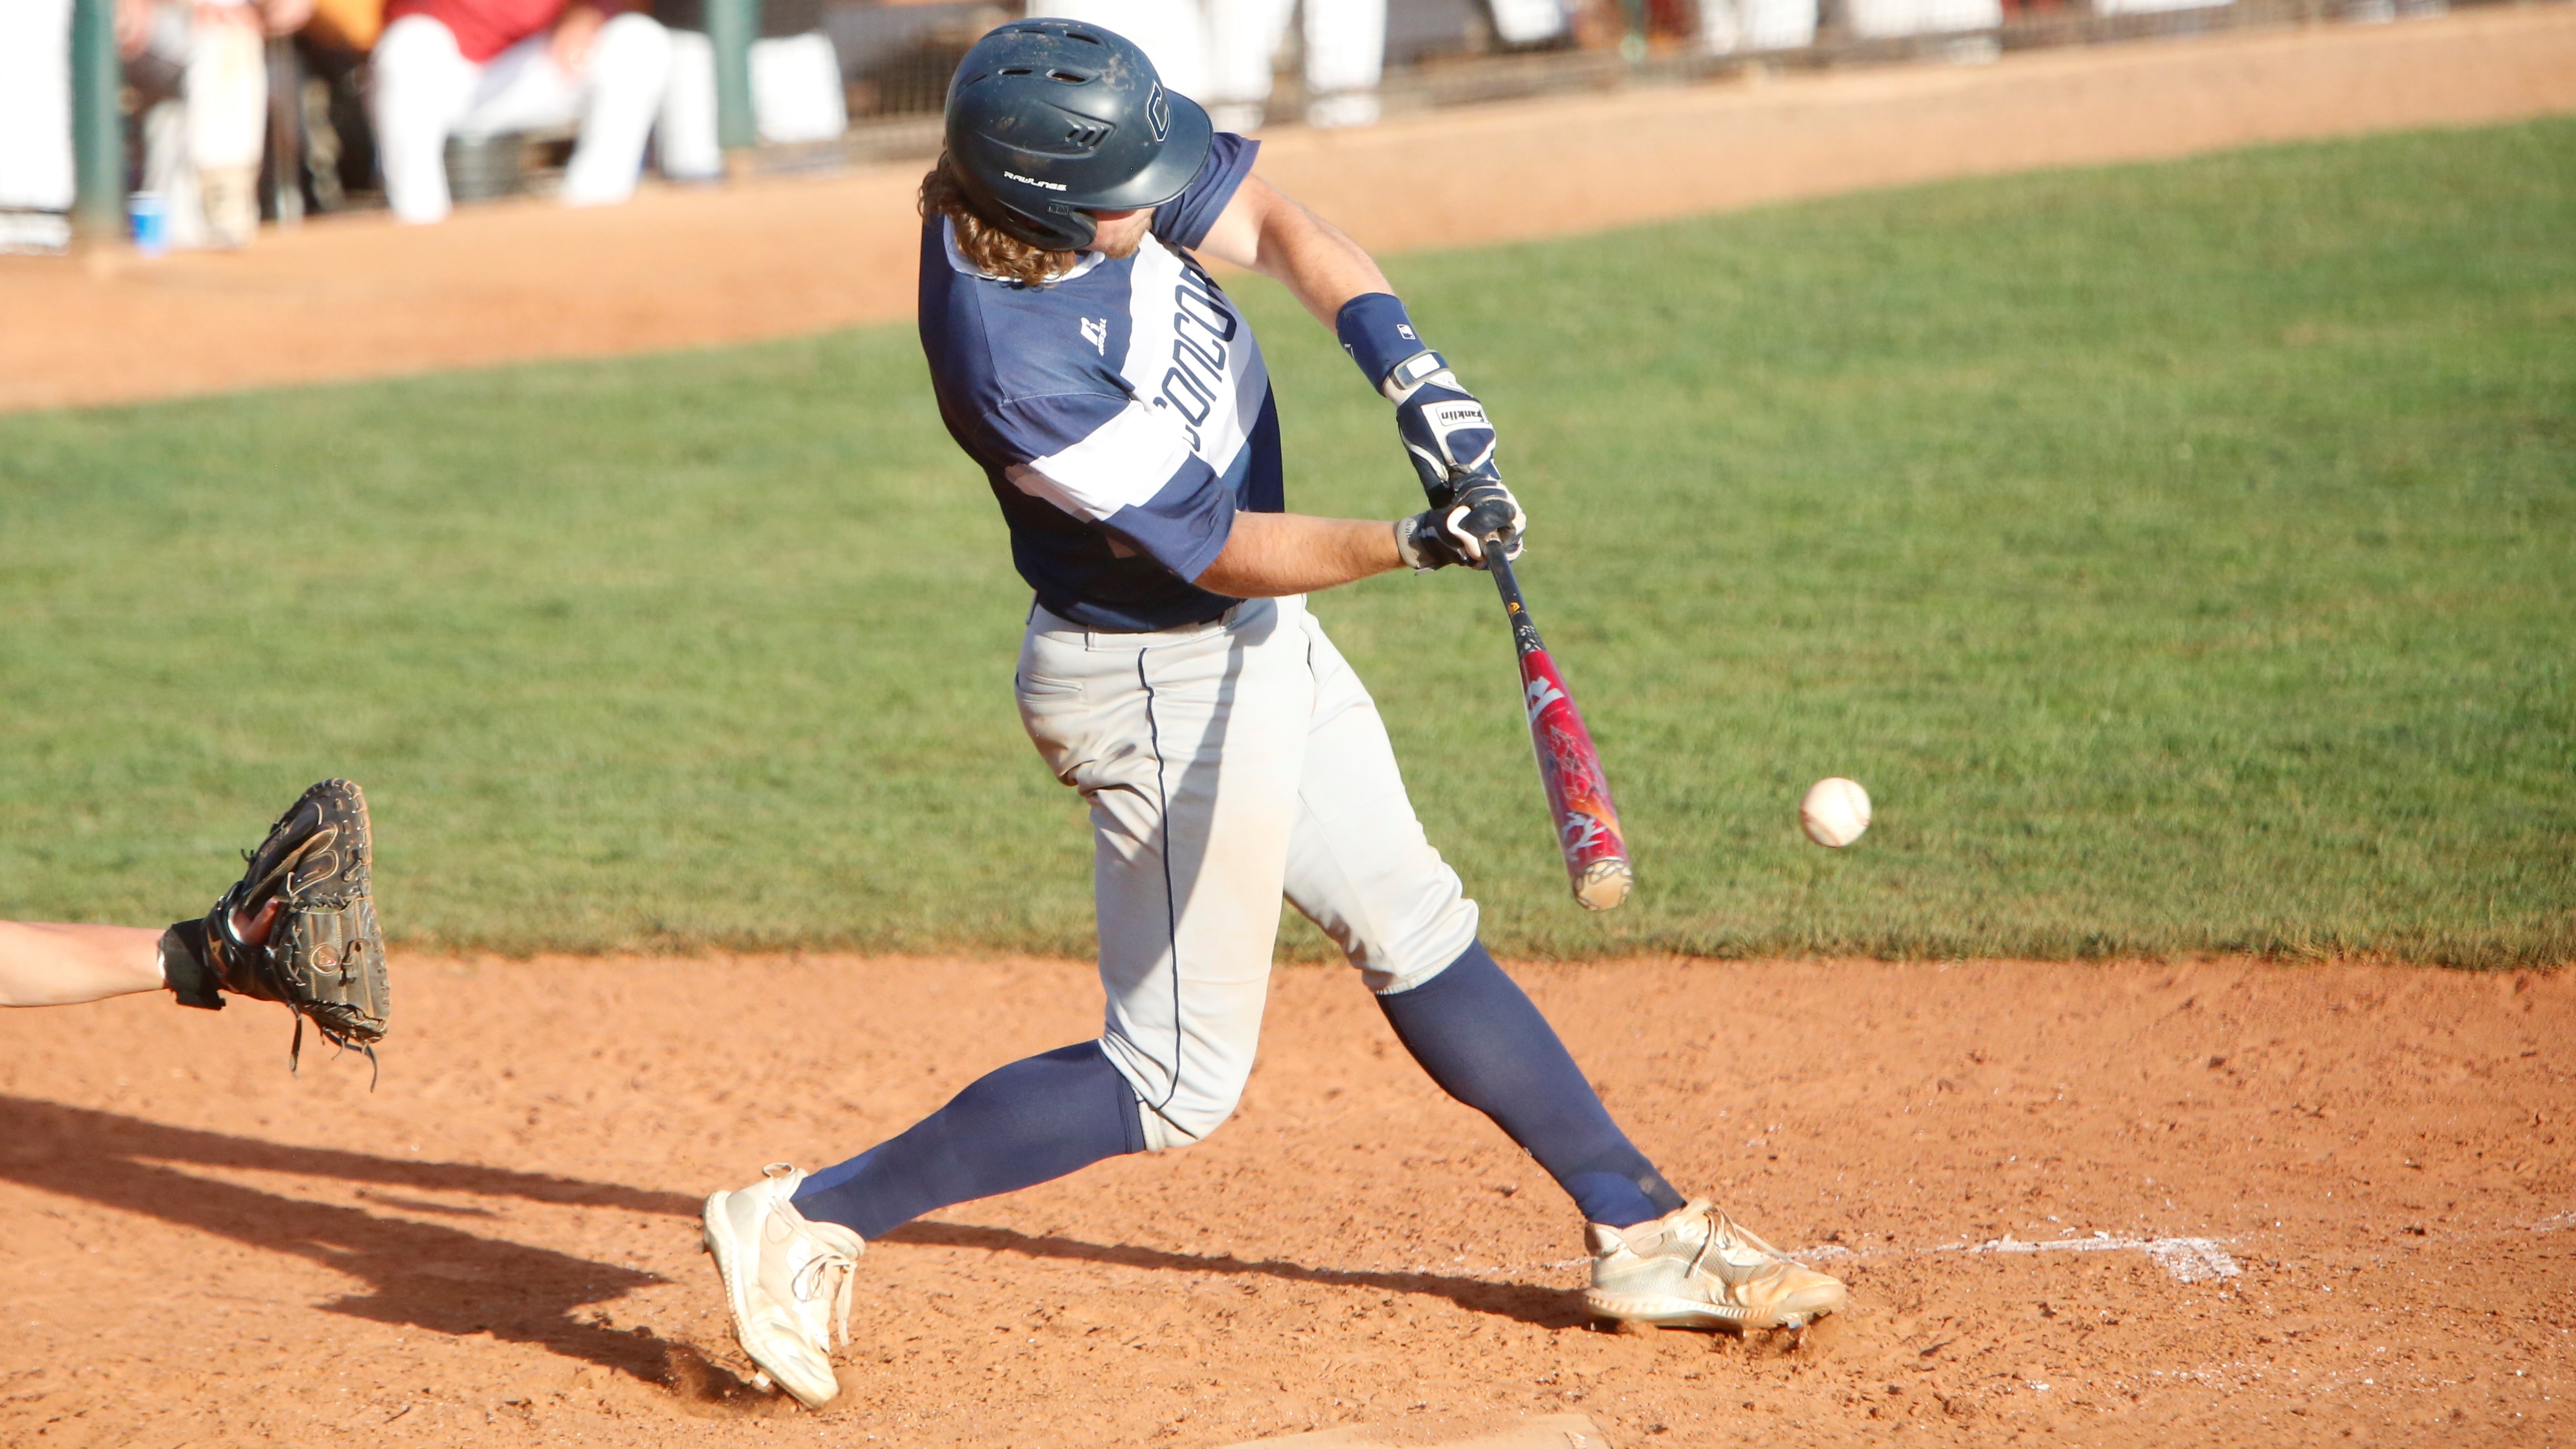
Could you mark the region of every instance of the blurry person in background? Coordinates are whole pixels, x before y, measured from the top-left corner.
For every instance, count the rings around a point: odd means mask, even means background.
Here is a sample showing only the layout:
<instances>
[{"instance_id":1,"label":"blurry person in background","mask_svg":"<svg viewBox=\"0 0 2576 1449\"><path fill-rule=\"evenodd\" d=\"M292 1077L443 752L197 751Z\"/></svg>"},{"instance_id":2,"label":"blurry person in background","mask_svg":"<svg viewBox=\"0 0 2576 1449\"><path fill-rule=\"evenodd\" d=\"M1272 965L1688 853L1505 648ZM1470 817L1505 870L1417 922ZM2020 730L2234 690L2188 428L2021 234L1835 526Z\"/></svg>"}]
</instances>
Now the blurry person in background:
<instances>
[{"instance_id":1,"label":"blurry person in background","mask_svg":"<svg viewBox=\"0 0 2576 1449\"><path fill-rule=\"evenodd\" d=\"M299 34L291 69L300 74L299 103L303 178L313 209L326 214L350 209L352 193L379 191L377 159L371 121L367 113L367 61L384 28L384 0L315 0L313 17Z\"/></svg>"},{"instance_id":2,"label":"blurry person in background","mask_svg":"<svg viewBox=\"0 0 2576 1449\"><path fill-rule=\"evenodd\" d=\"M627 0L388 0L385 29L372 54L376 140L389 203L399 219L417 224L443 221L452 207L444 156L450 135L476 138L517 131L576 124L580 130L559 194L567 206L603 205L627 200L639 181L647 142L668 85L672 55L671 34Z\"/></svg>"},{"instance_id":3,"label":"blurry person in background","mask_svg":"<svg viewBox=\"0 0 2576 1449\"><path fill-rule=\"evenodd\" d=\"M314 0L118 0L114 19L126 80L139 102L143 160L140 191L160 196L170 246L242 247L254 240L259 220L258 180L269 124L265 40L295 32L311 17Z\"/></svg>"},{"instance_id":4,"label":"blurry person in background","mask_svg":"<svg viewBox=\"0 0 2576 1449\"><path fill-rule=\"evenodd\" d=\"M813 143L837 139L848 129L845 91L839 56L823 25L825 0L762 0L759 33L749 56L753 107L759 142L766 144ZM705 28L705 0L654 0L653 13L672 34L673 62L669 88L661 111L658 138L660 169L674 180L713 180L723 173L718 131L715 54Z\"/></svg>"},{"instance_id":5,"label":"blurry person in background","mask_svg":"<svg viewBox=\"0 0 2576 1449\"><path fill-rule=\"evenodd\" d=\"M1211 111L1221 128L1250 130L1264 123L1272 84L1272 61L1294 9L1302 9L1306 123L1319 128L1375 125L1380 115L1378 91L1385 54L1387 0L1262 0L1204 0L1208 21L1208 90Z\"/></svg>"},{"instance_id":6,"label":"blurry person in background","mask_svg":"<svg viewBox=\"0 0 2576 1449\"><path fill-rule=\"evenodd\" d=\"M371 51L384 26L385 0L315 0L312 17L303 34L310 45L363 57Z\"/></svg>"},{"instance_id":7,"label":"blurry person in background","mask_svg":"<svg viewBox=\"0 0 2576 1449\"><path fill-rule=\"evenodd\" d=\"M1173 90L1202 100L1219 130L1255 131L1265 120L1273 83L1273 61L1299 0L1029 0L1028 15L1067 17L1112 28L1134 40ZM1380 119L1379 88L1385 53L1387 0L1302 0L1306 123L1318 127L1367 126Z\"/></svg>"}]
</instances>

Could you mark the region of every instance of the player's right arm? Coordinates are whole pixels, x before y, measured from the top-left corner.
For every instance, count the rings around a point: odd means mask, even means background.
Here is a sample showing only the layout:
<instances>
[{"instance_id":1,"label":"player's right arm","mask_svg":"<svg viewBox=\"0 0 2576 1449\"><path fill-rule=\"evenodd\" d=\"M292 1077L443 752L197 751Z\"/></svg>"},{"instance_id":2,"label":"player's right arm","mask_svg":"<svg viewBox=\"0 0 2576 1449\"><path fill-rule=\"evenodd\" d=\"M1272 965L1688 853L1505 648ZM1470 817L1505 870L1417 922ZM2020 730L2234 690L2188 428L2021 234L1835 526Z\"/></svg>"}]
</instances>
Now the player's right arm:
<instances>
[{"instance_id":1,"label":"player's right arm","mask_svg":"<svg viewBox=\"0 0 2576 1449\"><path fill-rule=\"evenodd\" d=\"M1464 552L1438 534L1425 515L1392 523L1240 510L1170 411L1143 400L1088 392L1015 398L994 408L992 424L1026 458L1001 470L1006 483L1106 532L1115 547L1145 555L1200 588L1230 598L1280 597L1317 591L1403 567L1427 570L1465 561Z\"/></svg>"},{"instance_id":2,"label":"player's right arm","mask_svg":"<svg viewBox=\"0 0 2576 1449\"><path fill-rule=\"evenodd\" d=\"M1232 598L1281 597L1319 591L1407 566L1394 528L1384 521L1348 520L1287 513L1237 513L1224 549L1193 582L1200 588Z\"/></svg>"},{"instance_id":3,"label":"player's right arm","mask_svg":"<svg viewBox=\"0 0 2576 1449\"><path fill-rule=\"evenodd\" d=\"M1223 551L1193 582L1211 592L1238 598L1276 597L1315 592L1399 568L1427 571L1453 565L1475 565L1475 556L1442 525L1442 514L1436 509L1392 524L1284 513L1238 513Z\"/></svg>"},{"instance_id":4,"label":"player's right arm","mask_svg":"<svg viewBox=\"0 0 2576 1449\"><path fill-rule=\"evenodd\" d=\"M1421 341L1382 270L1357 242L1253 174L1246 176L1196 248L1209 256L1254 270L1283 284L1317 320L1331 327L1372 385L1396 405L1399 435L1438 518L1442 546L1427 567L1456 560L1480 567L1482 540L1495 532L1508 536L1510 556L1518 556L1527 518L1498 475L1493 430L1480 400L1465 390L1444 359Z\"/></svg>"}]
</instances>

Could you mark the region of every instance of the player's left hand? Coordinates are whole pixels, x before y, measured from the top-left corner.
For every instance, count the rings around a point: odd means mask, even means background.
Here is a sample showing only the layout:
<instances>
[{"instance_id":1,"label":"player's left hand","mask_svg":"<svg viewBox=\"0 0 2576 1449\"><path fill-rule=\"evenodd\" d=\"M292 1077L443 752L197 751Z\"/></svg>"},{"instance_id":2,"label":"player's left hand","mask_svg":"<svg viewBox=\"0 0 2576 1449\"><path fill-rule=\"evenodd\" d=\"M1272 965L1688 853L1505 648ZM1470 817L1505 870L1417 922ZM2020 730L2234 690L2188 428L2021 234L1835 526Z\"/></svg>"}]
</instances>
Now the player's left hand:
<instances>
[{"instance_id":1,"label":"player's left hand","mask_svg":"<svg viewBox=\"0 0 2576 1449\"><path fill-rule=\"evenodd\" d=\"M1399 434L1429 500L1437 508L1453 503L1466 488L1482 483L1497 487L1502 483L1495 462L1496 438L1482 403L1463 388L1438 354L1426 352L1396 369L1383 383L1384 393L1395 403Z\"/></svg>"}]
</instances>

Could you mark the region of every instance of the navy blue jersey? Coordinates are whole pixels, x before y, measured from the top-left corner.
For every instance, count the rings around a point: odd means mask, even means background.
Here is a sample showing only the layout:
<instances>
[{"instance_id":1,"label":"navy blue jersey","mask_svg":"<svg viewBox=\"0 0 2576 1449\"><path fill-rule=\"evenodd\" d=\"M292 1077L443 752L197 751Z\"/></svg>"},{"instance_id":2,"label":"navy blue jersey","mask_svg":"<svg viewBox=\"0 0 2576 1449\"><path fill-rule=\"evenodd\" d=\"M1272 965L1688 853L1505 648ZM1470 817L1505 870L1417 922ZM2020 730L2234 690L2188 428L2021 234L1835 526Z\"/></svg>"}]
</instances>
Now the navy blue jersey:
<instances>
[{"instance_id":1,"label":"navy blue jersey","mask_svg":"<svg viewBox=\"0 0 2576 1449\"><path fill-rule=\"evenodd\" d=\"M1180 196L1156 210L1151 237L1128 259L1086 253L1071 274L1038 288L982 274L958 252L944 217L925 224L920 275L919 331L944 421L961 447L983 467L1010 528L1015 565L1047 609L1070 621L1113 632L1163 629L1213 619L1236 601L1190 583L1222 552L1238 511L1279 512L1284 507L1278 426L1266 368L1247 321L1186 249L1198 246L1250 171L1258 143L1219 133L1198 176Z\"/></svg>"}]
</instances>

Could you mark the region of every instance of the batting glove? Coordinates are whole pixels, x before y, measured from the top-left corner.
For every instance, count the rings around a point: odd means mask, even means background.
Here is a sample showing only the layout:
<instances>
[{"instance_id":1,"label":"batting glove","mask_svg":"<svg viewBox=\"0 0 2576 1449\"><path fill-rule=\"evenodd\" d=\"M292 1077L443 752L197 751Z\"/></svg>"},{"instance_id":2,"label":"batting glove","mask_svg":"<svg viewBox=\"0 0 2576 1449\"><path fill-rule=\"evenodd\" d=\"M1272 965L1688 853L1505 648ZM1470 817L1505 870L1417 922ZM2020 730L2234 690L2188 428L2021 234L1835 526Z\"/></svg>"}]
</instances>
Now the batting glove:
<instances>
[{"instance_id":1,"label":"batting glove","mask_svg":"<svg viewBox=\"0 0 2576 1449\"><path fill-rule=\"evenodd\" d=\"M1454 560L1481 567L1483 540L1500 530L1511 542L1506 558L1518 558L1527 517L1501 480L1495 462L1496 438L1480 400L1465 391L1438 353L1425 351L1397 365L1382 383L1382 390L1396 405L1398 431L1444 534L1454 540L1463 556Z\"/></svg>"},{"instance_id":2,"label":"batting glove","mask_svg":"<svg viewBox=\"0 0 2576 1449\"><path fill-rule=\"evenodd\" d=\"M1517 560L1522 552L1526 518L1510 493L1498 482L1472 484L1445 506L1436 506L1397 524L1397 544L1403 561L1419 573L1455 564L1483 569L1485 541L1498 533L1505 537L1504 556L1507 561Z\"/></svg>"},{"instance_id":3,"label":"batting glove","mask_svg":"<svg viewBox=\"0 0 2576 1449\"><path fill-rule=\"evenodd\" d=\"M1500 485L1494 458L1497 441L1481 401L1465 391L1439 354L1427 350L1396 366L1380 386L1396 407L1399 434L1429 499L1436 505L1448 504L1460 489L1478 481Z\"/></svg>"}]
</instances>

